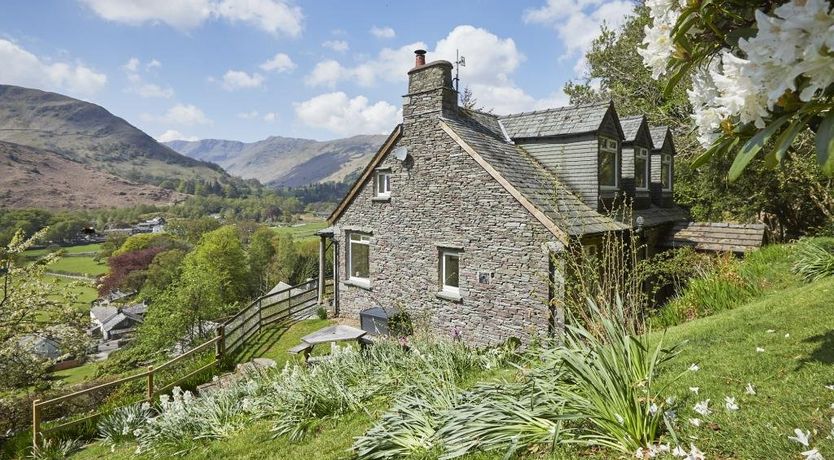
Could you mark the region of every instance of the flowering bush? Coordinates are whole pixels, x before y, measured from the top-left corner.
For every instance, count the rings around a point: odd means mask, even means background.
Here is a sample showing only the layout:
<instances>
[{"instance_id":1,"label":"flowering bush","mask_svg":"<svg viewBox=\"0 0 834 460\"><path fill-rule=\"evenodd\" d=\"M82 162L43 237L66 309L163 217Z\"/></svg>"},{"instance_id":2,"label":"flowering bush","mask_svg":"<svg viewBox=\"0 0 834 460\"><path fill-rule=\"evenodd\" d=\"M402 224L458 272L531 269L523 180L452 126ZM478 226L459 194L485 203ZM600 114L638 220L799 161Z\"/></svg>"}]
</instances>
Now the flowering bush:
<instances>
[{"instance_id":1,"label":"flowering bush","mask_svg":"<svg viewBox=\"0 0 834 460\"><path fill-rule=\"evenodd\" d=\"M667 75L670 88L693 69L692 87L688 92L700 141L708 150L695 161L695 166L702 164L718 152L730 152L740 148L729 174L734 180L770 139L774 138L773 147L765 158L766 164L774 165L783 159L799 133L809 126L816 132L817 157L825 174L834 175L834 22L831 3L824 0L790 0L786 2L719 2L695 0L646 0L653 24L645 29L644 48L639 51L655 80Z\"/></svg>"}]
</instances>

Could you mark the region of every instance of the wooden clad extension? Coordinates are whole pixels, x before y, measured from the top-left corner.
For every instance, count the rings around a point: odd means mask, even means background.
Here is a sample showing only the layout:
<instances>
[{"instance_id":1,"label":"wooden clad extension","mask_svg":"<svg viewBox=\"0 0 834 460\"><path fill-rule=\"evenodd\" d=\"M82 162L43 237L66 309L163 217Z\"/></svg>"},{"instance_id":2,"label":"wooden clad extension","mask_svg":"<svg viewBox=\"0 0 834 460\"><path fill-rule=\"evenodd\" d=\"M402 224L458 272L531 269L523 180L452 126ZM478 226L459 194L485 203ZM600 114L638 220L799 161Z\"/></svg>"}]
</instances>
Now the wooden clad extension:
<instances>
[{"instance_id":1,"label":"wooden clad extension","mask_svg":"<svg viewBox=\"0 0 834 460\"><path fill-rule=\"evenodd\" d=\"M676 225L663 241L659 245L672 248L690 246L697 250L706 251L744 253L759 249L765 243L765 226L761 224L699 223L695 222L684 222Z\"/></svg>"}]
</instances>

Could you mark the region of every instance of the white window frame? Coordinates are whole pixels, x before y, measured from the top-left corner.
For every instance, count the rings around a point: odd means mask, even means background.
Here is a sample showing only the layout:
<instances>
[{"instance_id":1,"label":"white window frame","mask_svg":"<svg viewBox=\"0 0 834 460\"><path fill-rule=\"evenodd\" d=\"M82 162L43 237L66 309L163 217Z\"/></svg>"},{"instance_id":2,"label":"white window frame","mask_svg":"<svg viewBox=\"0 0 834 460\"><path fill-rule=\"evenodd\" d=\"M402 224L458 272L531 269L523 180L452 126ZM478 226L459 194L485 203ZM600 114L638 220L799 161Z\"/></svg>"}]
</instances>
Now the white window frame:
<instances>
[{"instance_id":1,"label":"white window frame","mask_svg":"<svg viewBox=\"0 0 834 460\"><path fill-rule=\"evenodd\" d=\"M461 251L452 249L440 249L440 277L441 291L450 294L458 296L460 295L460 257ZM458 262L458 271L457 275L458 282L458 286L454 286L446 285L446 260L447 256L451 256L457 258Z\"/></svg>"},{"instance_id":2,"label":"white window frame","mask_svg":"<svg viewBox=\"0 0 834 460\"><path fill-rule=\"evenodd\" d=\"M619 189L620 183L620 179L621 167L619 159L619 142L615 139L610 138L603 136L599 136L597 158L599 163L599 157L604 153L610 154L613 153L614 157L614 185L599 183L600 189L607 190L615 190ZM599 182L601 164L598 164L597 179Z\"/></svg>"},{"instance_id":3,"label":"white window frame","mask_svg":"<svg viewBox=\"0 0 834 460\"><path fill-rule=\"evenodd\" d=\"M636 167L638 158L645 160L644 166L644 176L645 184L635 184L637 190L643 191L647 191L649 187L650 179L650 156L647 148L640 147L635 147L635 183L637 174L636 173L637 169Z\"/></svg>"},{"instance_id":4,"label":"white window frame","mask_svg":"<svg viewBox=\"0 0 834 460\"><path fill-rule=\"evenodd\" d=\"M661 169L667 169L668 178L669 178L667 186L662 186L662 190L667 191L671 191L674 182L673 177L673 156L667 153L661 156ZM661 173L661 184L662 182L662 171Z\"/></svg>"},{"instance_id":5,"label":"white window frame","mask_svg":"<svg viewBox=\"0 0 834 460\"><path fill-rule=\"evenodd\" d=\"M347 244L347 267L348 279L352 281L357 281L364 284L368 284L370 281L370 234L359 232L349 232L346 234ZM368 277L364 278L353 275L352 250L353 244L362 244L368 246ZM354 235L358 236L360 240L353 240Z\"/></svg>"},{"instance_id":6,"label":"white window frame","mask_svg":"<svg viewBox=\"0 0 834 460\"><path fill-rule=\"evenodd\" d=\"M391 187L390 180L391 174L390 170L377 170L375 174L374 186L375 196L379 198L389 198L391 194Z\"/></svg>"}]
</instances>

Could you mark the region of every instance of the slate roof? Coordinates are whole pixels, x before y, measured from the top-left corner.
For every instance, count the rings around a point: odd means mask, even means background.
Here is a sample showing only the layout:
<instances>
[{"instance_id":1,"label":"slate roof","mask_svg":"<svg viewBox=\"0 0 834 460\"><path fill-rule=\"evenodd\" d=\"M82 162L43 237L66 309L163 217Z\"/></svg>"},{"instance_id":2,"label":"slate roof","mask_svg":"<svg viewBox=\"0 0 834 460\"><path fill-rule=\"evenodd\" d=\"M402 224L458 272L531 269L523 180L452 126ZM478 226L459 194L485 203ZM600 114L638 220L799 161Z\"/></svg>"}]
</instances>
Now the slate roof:
<instances>
[{"instance_id":1,"label":"slate roof","mask_svg":"<svg viewBox=\"0 0 834 460\"><path fill-rule=\"evenodd\" d=\"M616 230L625 230L627 226L599 213L585 204L569 190L522 148L508 142L475 119L461 114L460 119L442 119L453 131L540 211L566 233L573 236Z\"/></svg>"},{"instance_id":2,"label":"slate roof","mask_svg":"<svg viewBox=\"0 0 834 460\"><path fill-rule=\"evenodd\" d=\"M122 308L122 311L126 313L139 316L143 316L147 313L148 305L145 303L141 303L137 304L133 304Z\"/></svg>"},{"instance_id":3,"label":"slate roof","mask_svg":"<svg viewBox=\"0 0 834 460\"><path fill-rule=\"evenodd\" d=\"M633 116L631 117L620 118L620 122L624 135L624 142L634 142L640 127L644 119L644 116Z\"/></svg>"},{"instance_id":4,"label":"slate roof","mask_svg":"<svg viewBox=\"0 0 834 460\"><path fill-rule=\"evenodd\" d=\"M504 129L509 137L513 139L520 138L547 137L590 133L599 129L611 105L610 101L585 105L569 106L533 112L527 112L497 117L498 121Z\"/></svg>"},{"instance_id":5,"label":"slate roof","mask_svg":"<svg viewBox=\"0 0 834 460\"><path fill-rule=\"evenodd\" d=\"M687 211L677 206L668 208L662 208L653 206L645 209L634 209L632 212L631 225L637 227L637 218L642 217L642 223L643 227L650 227L666 223L684 221L688 220L689 216Z\"/></svg>"},{"instance_id":6,"label":"slate roof","mask_svg":"<svg viewBox=\"0 0 834 460\"><path fill-rule=\"evenodd\" d=\"M128 321L132 322L134 324L140 324L143 322L142 318L132 314L123 312L120 312L115 315L103 323L102 328L105 331L110 331L118 329L127 329L123 327L119 328L119 327L123 322Z\"/></svg>"},{"instance_id":7,"label":"slate roof","mask_svg":"<svg viewBox=\"0 0 834 460\"><path fill-rule=\"evenodd\" d=\"M93 306L90 311L92 316L98 321L103 324L109 319L114 316L118 313L118 308L113 306Z\"/></svg>"},{"instance_id":8,"label":"slate roof","mask_svg":"<svg viewBox=\"0 0 834 460\"><path fill-rule=\"evenodd\" d=\"M668 234L665 239L660 241L658 245L672 248L688 246L698 250L724 252L744 253L759 249L765 242L765 226L761 224L745 224L685 222L677 225Z\"/></svg>"},{"instance_id":9,"label":"slate roof","mask_svg":"<svg viewBox=\"0 0 834 460\"><path fill-rule=\"evenodd\" d=\"M669 128L666 126L659 126L651 127L650 125L650 134L655 150L658 150L662 148ZM625 127L622 128L625 130Z\"/></svg>"}]
</instances>

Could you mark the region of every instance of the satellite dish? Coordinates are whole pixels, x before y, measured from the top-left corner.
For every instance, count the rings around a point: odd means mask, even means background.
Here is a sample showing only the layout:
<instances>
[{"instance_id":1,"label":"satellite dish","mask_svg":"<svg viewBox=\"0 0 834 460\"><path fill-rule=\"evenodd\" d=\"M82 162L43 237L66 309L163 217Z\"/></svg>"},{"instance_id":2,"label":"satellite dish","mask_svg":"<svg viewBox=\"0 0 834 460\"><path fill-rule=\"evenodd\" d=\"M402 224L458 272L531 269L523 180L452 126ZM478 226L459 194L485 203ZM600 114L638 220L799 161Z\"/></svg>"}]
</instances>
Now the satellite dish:
<instances>
[{"instance_id":1,"label":"satellite dish","mask_svg":"<svg viewBox=\"0 0 834 460\"><path fill-rule=\"evenodd\" d=\"M407 158L408 152L406 147L398 147L393 150L392 154L393 158L399 161L403 161Z\"/></svg>"}]
</instances>

